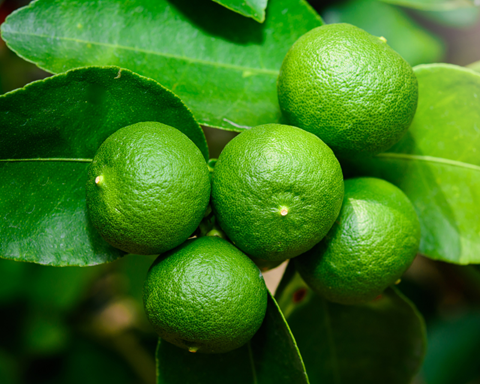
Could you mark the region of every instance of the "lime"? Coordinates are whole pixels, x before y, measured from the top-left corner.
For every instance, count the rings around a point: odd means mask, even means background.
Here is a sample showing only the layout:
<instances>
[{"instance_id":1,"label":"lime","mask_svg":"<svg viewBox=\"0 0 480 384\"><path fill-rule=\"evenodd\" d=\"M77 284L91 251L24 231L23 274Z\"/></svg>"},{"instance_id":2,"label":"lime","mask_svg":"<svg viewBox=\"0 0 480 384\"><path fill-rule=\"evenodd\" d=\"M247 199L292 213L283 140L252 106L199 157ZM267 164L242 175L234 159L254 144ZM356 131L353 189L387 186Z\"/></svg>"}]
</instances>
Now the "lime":
<instances>
[{"instance_id":1,"label":"lime","mask_svg":"<svg viewBox=\"0 0 480 384\"><path fill-rule=\"evenodd\" d=\"M291 47L282 64L277 85L279 102L282 112L288 123L299 127L315 134L331 147L337 156L344 158L374 155L388 148L397 142L409 127L415 114L418 96L418 86L416 77L410 65L397 53L388 46L385 39L372 36L363 30L348 24L330 24L313 29L304 35Z\"/></svg>"},{"instance_id":2,"label":"lime","mask_svg":"<svg viewBox=\"0 0 480 384\"><path fill-rule=\"evenodd\" d=\"M157 254L173 248L185 241L199 225L209 202L210 190L209 172L205 160L200 151L188 137L175 128L156 122L144 122L122 128L107 138L98 150L89 169L86 190L89 215L93 225L104 239L113 246L127 252L137 254Z\"/></svg>"},{"instance_id":3,"label":"lime","mask_svg":"<svg viewBox=\"0 0 480 384\"><path fill-rule=\"evenodd\" d=\"M343 177L339 163L330 148L314 135L295 127L277 124L269 124L256 127L242 133L229 142L220 155L215 168L212 187L212 204L218 223L235 245L250 256L269 261L280 261L300 255L310 249L323 238L332 225L340 210L343 196Z\"/></svg>"},{"instance_id":4,"label":"lime","mask_svg":"<svg viewBox=\"0 0 480 384\"><path fill-rule=\"evenodd\" d=\"M207 236L194 240L189 240L180 246L158 257L150 269L144 287L144 304L148 319L161 338L173 344L192 352L215 353L223 353L240 347L250 340L262 324L267 309L267 290L261 272L249 258L227 241L220 238Z\"/></svg>"},{"instance_id":5,"label":"lime","mask_svg":"<svg viewBox=\"0 0 480 384\"><path fill-rule=\"evenodd\" d=\"M358 178L345 180L345 196L341 211L334 225L322 242L309 251L295 260L295 265L305 281L315 292L329 300L343 304L354 304L368 301L377 297L390 285L396 282L413 261L419 246L420 238L420 224L415 211L410 201L400 189L386 181L374 178Z\"/></svg>"}]
</instances>

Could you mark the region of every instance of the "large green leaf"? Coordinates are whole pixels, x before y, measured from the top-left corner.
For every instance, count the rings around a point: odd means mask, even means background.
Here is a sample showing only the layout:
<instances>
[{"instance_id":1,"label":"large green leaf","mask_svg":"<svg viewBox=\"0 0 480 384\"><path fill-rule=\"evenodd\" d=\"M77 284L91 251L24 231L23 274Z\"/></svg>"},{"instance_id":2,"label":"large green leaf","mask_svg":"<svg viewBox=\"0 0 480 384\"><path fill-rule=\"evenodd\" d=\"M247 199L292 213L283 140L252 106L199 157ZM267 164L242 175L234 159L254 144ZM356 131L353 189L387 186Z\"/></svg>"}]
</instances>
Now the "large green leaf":
<instances>
[{"instance_id":1,"label":"large green leaf","mask_svg":"<svg viewBox=\"0 0 480 384\"><path fill-rule=\"evenodd\" d=\"M304 33L322 24L321 19L304 0L271 0L265 23L261 24L230 11L212 1L169 0L93 0L89 2L61 0L38 0L12 14L2 26L2 37L15 52L51 72L58 73L72 68L89 65L117 65L154 79L175 92L189 105L198 121L204 125L239 131L252 126L280 121L281 115L277 100L276 81L281 63L290 46Z\"/></svg>"},{"instance_id":2,"label":"large green leaf","mask_svg":"<svg viewBox=\"0 0 480 384\"><path fill-rule=\"evenodd\" d=\"M90 67L72 71L34 83L0 97L0 154L0 215L3 219L0 223L0 257L21 261L60 266L86 266L112 261L124 254L105 243L90 225L85 212L85 188L87 168L97 149L105 139L119 128L142 121L158 121L178 128L193 140L208 159L208 150L203 133L190 112L178 97L154 81L116 67Z\"/></svg>"},{"instance_id":3,"label":"large green leaf","mask_svg":"<svg viewBox=\"0 0 480 384\"><path fill-rule=\"evenodd\" d=\"M265 10L267 6L267 0L213 0L229 9L234 11L244 16L253 18L255 20L261 23L265 21Z\"/></svg>"},{"instance_id":4,"label":"large green leaf","mask_svg":"<svg viewBox=\"0 0 480 384\"><path fill-rule=\"evenodd\" d=\"M292 265L287 269L288 283L282 282L282 287L276 296L300 348L311 383L316 384L330 383L335 384L369 384L373 383L408 384L421 366L425 349L425 332L423 320L413 305L396 290L390 288L378 299L367 304L347 306L328 302L312 292L297 273L291 275Z\"/></svg>"},{"instance_id":5,"label":"large green leaf","mask_svg":"<svg viewBox=\"0 0 480 384\"><path fill-rule=\"evenodd\" d=\"M480 263L480 160L480 75L471 70L452 65L442 64L417 66L415 70L419 83L419 102L416 114L410 129L400 142L385 152L373 158L359 161L347 165L353 175L375 176L386 179L401 188L411 200L420 218L422 235L420 252L431 258L459 264Z\"/></svg>"},{"instance_id":6,"label":"large green leaf","mask_svg":"<svg viewBox=\"0 0 480 384\"><path fill-rule=\"evenodd\" d=\"M214 384L218 383L241 384L248 384L291 383L300 384L309 382L305 370L304 365L295 341L285 320L275 300L269 294L267 313L264 322L259 330L247 345L228 353L222 354L194 354L165 342L159 340L157 351L157 384L175 384L179 383L198 384Z\"/></svg>"},{"instance_id":7,"label":"large green leaf","mask_svg":"<svg viewBox=\"0 0 480 384\"><path fill-rule=\"evenodd\" d=\"M443 42L437 37L426 30L416 23L402 10L391 5L374 0L351 0L346 2L341 2L326 9L322 15L327 23L331 23L346 22L357 26L376 36L382 36L386 38L389 45L401 55L406 60L412 65L436 62L440 61L443 57L445 53L445 47Z\"/></svg>"},{"instance_id":8,"label":"large green leaf","mask_svg":"<svg viewBox=\"0 0 480 384\"><path fill-rule=\"evenodd\" d=\"M431 10L446 11L464 8L474 7L479 4L474 0L378 0L384 2L402 6L416 9L425 10Z\"/></svg>"}]
</instances>

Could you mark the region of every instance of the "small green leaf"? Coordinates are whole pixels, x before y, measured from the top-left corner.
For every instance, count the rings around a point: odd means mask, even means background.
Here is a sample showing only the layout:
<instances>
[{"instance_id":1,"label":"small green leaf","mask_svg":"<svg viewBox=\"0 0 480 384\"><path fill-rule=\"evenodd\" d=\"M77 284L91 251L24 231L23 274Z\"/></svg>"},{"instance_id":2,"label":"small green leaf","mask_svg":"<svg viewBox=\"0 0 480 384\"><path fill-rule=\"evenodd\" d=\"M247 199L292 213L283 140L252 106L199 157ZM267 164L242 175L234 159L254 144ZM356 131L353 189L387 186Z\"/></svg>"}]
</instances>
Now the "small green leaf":
<instances>
[{"instance_id":1,"label":"small green leaf","mask_svg":"<svg viewBox=\"0 0 480 384\"><path fill-rule=\"evenodd\" d=\"M293 383L297 384L308 383L302 359L289 328L275 300L269 294L267 313L264 322L259 330L247 345L228 353L222 354L194 354L160 340L157 349L157 384L175 384L179 383L200 384L213 384L217 383L244 384Z\"/></svg>"},{"instance_id":2,"label":"small green leaf","mask_svg":"<svg viewBox=\"0 0 480 384\"><path fill-rule=\"evenodd\" d=\"M383 178L395 184L405 192L414 205L420 220L422 237L419 251L430 258L458 264L480 263L480 172L480 75L471 70L452 65L442 64L421 65L415 68L419 84L419 101L417 111L411 127L401 141L387 151L372 158L345 165L352 175L373 176Z\"/></svg>"},{"instance_id":3,"label":"small green leaf","mask_svg":"<svg viewBox=\"0 0 480 384\"><path fill-rule=\"evenodd\" d=\"M345 3L341 2L326 9L322 15L327 23L336 23L343 22L353 24L376 36L382 36L386 38L388 45L398 52L400 55L412 65L442 61L445 53L445 45L440 39L423 28L415 22L402 10L391 5L374 0L352 0Z\"/></svg>"},{"instance_id":4,"label":"small green leaf","mask_svg":"<svg viewBox=\"0 0 480 384\"><path fill-rule=\"evenodd\" d=\"M143 121L157 121L176 127L193 140L208 159L208 150L203 133L190 112L178 97L154 81L116 67L89 67L75 70L34 83L0 97L0 131L2 139L0 143L0 206L0 231L2 238L0 245L0 257L20 261L25 261L57 266L88 266L112 261L124 254L105 243L91 226L86 216L85 203L85 186L88 166L97 149L108 136L124 126Z\"/></svg>"},{"instance_id":5,"label":"small green leaf","mask_svg":"<svg viewBox=\"0 0 480 384\"><path fill-rule=\"evenodd\" d=\"M250 17L259 22L263 23L265 19L265 10L267 6L267 0L213 0L229 9L242 15L248 17Z\"/></svg>"},{"instance_id":6,"label":"small green leaf","mask_svg":"<svg viewBox=\"0 0 480 384\"><path fill-rule=\"evenodd\" d=\"M477 4L475 0L378 0L383 2L415 9L424 10L446 11L458 9L465 8L475 7Z\"/></svg>"},{"instance_id":7,"label":"small green leaf","mask_svg":"<svg viewBox=\"0 0 480 384\"><path fill-rule=\"evenodd\" d=\"M299 347L302 353L311 383L354 384L388 383L393 384L408 384L419 369L425 352L425 332L423 320L412 304L396 290L390 288L378 299L367 304L347 306L328 302L312 292L298 274L294 274L288 283L283 282L283 288L276 296L296 338Z\"/></svg>"},{"instance_id":8,"label":"small green leaf","mask_svg":"<svg viewBox=\"0 0 480 384\"><path fill-rule=\"evenodd\" d=\"M290 47L298 38L311 29L322 25L322 20L304 0L270 0L266 22L260 24L209 1L178 0L173 3L167 0L141 0L129 1L107 0L79 1L57 0L39 0L13 13L2 26L2 37L14 51L24 58L53 73L60 73L72 68L93 65L117 65L156 80L179 95L187 104L202 125L237 131L265 123L281 122L281 114L277 98L276 81L282 61Z\"/></svg>"},{"instance_id":9,"label":"small green leaf","mask_svg":"<svg viewBox=\"0 0 480 384\"><path fill-rule=\"evenodd\" d=\"M480 72L480 61L477 61L475 62L468 65L467 64L467 68L471 69L477 72Z\"/></svg>"},{"instance_id":10,"label":"small green leaf","mask_svg":"<svg viewBox=\"0 0 480 384\"><path fill-rule=\"evenodd\" d=\"M422 18L429 19L436 23L447 27L461 29L465 29L473 27L477 22L479 18L480 14L480 7L476 6L476 7L454 9L450 10L430 11L416 11Z\"/></svg>"}]
</instances>

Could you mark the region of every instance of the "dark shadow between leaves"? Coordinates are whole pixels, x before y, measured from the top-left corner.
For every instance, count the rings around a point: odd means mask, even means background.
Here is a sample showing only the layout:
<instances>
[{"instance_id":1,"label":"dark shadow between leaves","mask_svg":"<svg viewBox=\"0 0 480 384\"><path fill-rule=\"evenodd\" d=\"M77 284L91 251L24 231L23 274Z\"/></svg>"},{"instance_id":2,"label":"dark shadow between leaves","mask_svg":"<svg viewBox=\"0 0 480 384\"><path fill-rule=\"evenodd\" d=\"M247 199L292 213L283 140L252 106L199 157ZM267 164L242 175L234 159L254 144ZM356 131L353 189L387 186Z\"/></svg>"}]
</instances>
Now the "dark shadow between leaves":
<instances>
[{"instance_id":1,"label":"dark shadow between leaves","mask_svg":"<svg viewBox=\"0 0 480 384\"><path fill-rule=\"evenodd\" d=\"M210 0L198 0L193 2L189 0L168 0L169 3L187 18L189 22L210 35L216 37L226 40L239 45L261 44L264 40L264 24L261 24L251 19L238 14Z\"/></svg>"}]
</instances>

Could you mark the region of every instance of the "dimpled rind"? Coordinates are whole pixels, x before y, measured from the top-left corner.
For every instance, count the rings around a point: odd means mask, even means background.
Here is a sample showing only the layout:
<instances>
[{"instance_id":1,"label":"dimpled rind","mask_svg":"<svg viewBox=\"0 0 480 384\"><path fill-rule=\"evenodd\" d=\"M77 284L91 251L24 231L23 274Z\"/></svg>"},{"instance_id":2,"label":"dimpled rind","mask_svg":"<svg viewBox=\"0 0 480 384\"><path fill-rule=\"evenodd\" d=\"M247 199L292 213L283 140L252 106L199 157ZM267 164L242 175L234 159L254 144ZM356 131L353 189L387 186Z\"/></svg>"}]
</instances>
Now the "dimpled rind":
<instances>
[{"instance_id":1,"label":"dimpled rind","mask_svg":"<svg viewBox=\"0 0 480 384\"><path fill-rule=\"evenodd\" d=\"M224 353L240 347L249 341L260 327L266 314L267 302L267 289L261 272L249 258L227 241L219 238L206 236L193 240L189 240L177 248L158 257L150 269L144 287L144 305L148 319L161 338L182 348L201 353Z\"/></svg>"},{"instance_id":2,"label":"dimpled rind","mask_svg":"<svg viewBox=\"0 0 480 384\"><path fill-rule=\"evenodd\" d=\"M94 226L103 238L114 247L133 254L158 254L174 248L183 242L192 234L199 224L209 203L210 189L209 171L205 160L197 146L185 135L175 128L156 122L147 122L136 124L120 129L106 139L97 152L89 169L86 188L89 216Z\"/></svg>"},{"instance_id":3,"label":"dimpled rind","mask_svg":"<svg viewBox=\"0 0 480 384\"><path fill-rule=\"evenodd\" d=\"M295 266L307 284L318 294L331 301L343 304L356 304L372 300L382 293L387 287L395 283L413 262L420 243L420 224L413 206L407 197L400 189L386 181L374 178L357 178L345 180L345 194L342 209L334 225L322 242L306 253L295 259Z\"/></svg>"},{"instance_id":4,"label":"dimpled rind","mask_svg":"<svg viewBox=\"0 0 480 384\"><path fill-rule=\"evenodd\" d=\"M281 110L288 123L299 127L315 134L331 147L338 158L361 157L375 155L389 148L399 140L410 126L416 110L418 97L418 83L411 66L382 39L371 35L363 30L348 24L329 24L314 29L305 34L291 47L282 64L277 84L278 97Z\"/></svg>"},{"instance_id":5,"label":"dimpled rind","mask_svg":"<svg viewBox=\"0 0 480 384\"><path fill-rule=\"evenodd\" d=\"M221 154L215 167L212 189L212 204L217 219L221 227L236 246L251 256L269 261L280 261L295 257L307 251L322 239L331 227L340 210L343 196L343 177L339 163L330 148L314 135L295 127L277 124L268 124L256 127L242 133L229 142Z\"/></svg>"}]
</instances>

